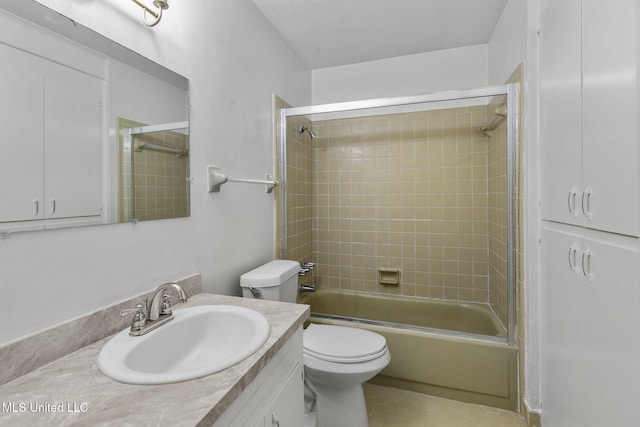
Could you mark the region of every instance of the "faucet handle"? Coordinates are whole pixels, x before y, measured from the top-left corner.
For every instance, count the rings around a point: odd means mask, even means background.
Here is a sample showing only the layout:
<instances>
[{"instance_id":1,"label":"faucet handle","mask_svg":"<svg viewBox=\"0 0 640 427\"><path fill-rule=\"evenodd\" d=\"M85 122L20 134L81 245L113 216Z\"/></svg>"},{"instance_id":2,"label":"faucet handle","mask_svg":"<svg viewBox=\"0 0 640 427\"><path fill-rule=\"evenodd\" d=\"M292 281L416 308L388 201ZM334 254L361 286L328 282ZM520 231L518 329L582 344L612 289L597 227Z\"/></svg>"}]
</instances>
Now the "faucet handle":
<instances>
[{"instance_id":1,"label":"faucet handle","mask_svg":"<svg viewBox=\"0 0 640 427\"><path fill-rule=\"evenodd\" d=\"M120 316L124 317L125 316L132 313L139 313L144 315L145 307L142 303L138 303L135 307L136 308L127 308L120 311Z\"/></svg>"},{"instance_id":2,"label":"faucet handle","mask_svg":"<svg viewBox=\"0 0 640 427\"><path fill-rule=\"evenodd\" d=\"M138 335L139 331L146 325L146 304L139 303L133 308L124 309L120 311L120 316L124 317L125 316L134 313L134 314L130 330L130 335Z\"/></svg>"}]
</instances>

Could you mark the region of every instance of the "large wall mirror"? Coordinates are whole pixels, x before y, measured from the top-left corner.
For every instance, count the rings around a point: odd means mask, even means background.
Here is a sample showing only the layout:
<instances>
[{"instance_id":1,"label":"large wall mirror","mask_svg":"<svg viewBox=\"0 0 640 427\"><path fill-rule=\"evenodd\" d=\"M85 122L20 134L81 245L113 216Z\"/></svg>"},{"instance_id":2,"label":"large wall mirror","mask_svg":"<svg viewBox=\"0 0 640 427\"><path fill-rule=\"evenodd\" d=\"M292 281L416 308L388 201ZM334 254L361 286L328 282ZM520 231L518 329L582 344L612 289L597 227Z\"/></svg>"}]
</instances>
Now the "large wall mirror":
<instances>
[{"instance_id":1,"label":"large wall mirror","mask_svg":"<svg viewBox=\"0 0 640 427\"><path fill-rule=\"evenodd\" d=\"M0 0L0 129L0 156L2 163L0 170L0 232L8 232L182 217L190 216L189 122L188 80L177 74L31 0L11 1Z\"/></svg>"}]
</instances>

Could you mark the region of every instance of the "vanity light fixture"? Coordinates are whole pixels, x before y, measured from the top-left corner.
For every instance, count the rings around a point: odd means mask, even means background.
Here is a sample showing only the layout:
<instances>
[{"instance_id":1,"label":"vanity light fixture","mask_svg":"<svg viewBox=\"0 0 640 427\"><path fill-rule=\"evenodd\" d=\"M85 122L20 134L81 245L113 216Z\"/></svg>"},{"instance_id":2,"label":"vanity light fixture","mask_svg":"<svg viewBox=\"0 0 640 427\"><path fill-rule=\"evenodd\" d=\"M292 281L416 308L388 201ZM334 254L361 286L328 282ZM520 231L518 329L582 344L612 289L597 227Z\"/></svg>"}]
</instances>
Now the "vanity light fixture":
<instances>
[{"instance_id":1,"label":"vanity light fixture","mask_svg":"<svg viewBox=\"0 0 640 427\"><path fill-rule=\"evenodd\" d=\"M162 17L162 11L169 8L169 0L154 0L153 5L157 8L155 9L148 6L139 0L131 0L143 9L142 22L148 27L152 27L158 24ZM148 14L152 16L154 20L149 22Z\"/></svg>"}]
</instances>

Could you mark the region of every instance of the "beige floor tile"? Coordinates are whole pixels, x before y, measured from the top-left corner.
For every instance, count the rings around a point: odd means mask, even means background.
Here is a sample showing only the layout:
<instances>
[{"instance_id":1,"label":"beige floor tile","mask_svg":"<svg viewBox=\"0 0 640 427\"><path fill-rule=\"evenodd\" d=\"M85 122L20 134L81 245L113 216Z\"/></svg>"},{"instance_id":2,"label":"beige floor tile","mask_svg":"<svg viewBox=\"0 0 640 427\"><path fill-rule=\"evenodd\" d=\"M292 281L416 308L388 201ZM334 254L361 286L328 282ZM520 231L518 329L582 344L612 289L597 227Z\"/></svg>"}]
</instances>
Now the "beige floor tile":
<instances>
[{"instance_id":1,"label":"beige floor tile","mask_svg":"<svg viewBox=\"0 0 640 427\"><path fill-rule=\"evenodd\" d=\"M526 427L525 422L517 413L500 409L450 400L394 388L365 384L364 390L369 419L370 427Z\"/></svg>"}]
</instances>

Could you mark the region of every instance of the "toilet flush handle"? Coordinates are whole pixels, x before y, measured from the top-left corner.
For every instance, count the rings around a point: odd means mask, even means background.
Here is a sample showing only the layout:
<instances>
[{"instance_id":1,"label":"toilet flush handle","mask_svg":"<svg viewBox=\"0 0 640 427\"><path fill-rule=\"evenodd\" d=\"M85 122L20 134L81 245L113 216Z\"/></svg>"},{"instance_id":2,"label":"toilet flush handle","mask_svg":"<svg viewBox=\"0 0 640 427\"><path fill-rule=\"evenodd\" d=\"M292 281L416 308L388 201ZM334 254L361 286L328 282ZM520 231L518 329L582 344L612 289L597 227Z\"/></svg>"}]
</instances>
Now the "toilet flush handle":
<instances>
[{"instance_id":1,"label":"toilet flush handle","mask_svg":"<svg viewBox=\"0 0 640 427\"><path fill-rule=\"evenodd\" d=\"M261 298L262 296L262 294L261 289L253 287L248 287L249 290L255 298Z\"/></svg>"}]
</instances>

